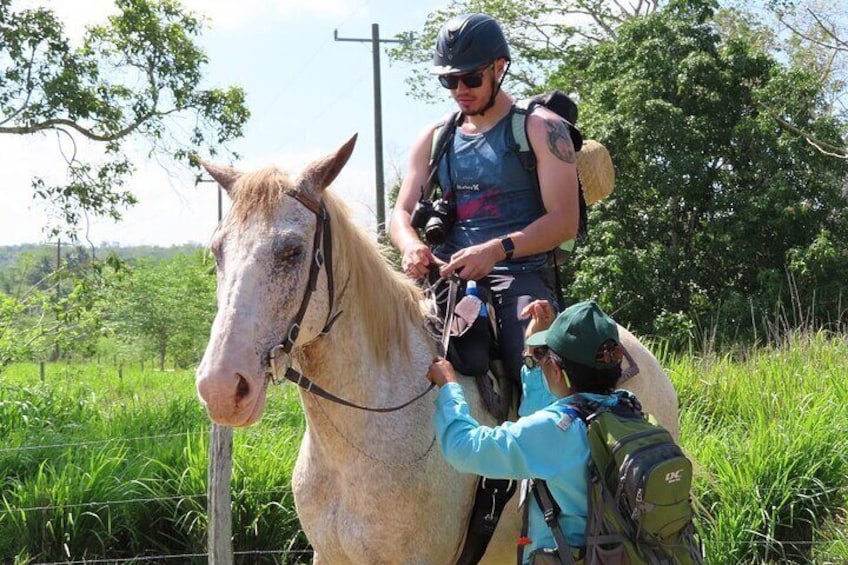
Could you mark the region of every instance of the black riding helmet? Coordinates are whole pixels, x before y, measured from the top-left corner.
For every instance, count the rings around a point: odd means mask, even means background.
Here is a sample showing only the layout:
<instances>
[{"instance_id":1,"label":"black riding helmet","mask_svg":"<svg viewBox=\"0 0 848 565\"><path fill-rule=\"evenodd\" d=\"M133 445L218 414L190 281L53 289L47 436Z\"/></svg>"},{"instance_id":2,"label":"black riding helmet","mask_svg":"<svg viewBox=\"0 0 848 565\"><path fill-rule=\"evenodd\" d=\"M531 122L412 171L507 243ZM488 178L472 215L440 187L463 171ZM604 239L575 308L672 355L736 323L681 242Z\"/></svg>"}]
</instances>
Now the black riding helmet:
<instances>
[{"instance_id":1,"label":"black riding helmet","mask_svg":"<svg viewBox=\"0 0 848 565\"><path fill-rule=\"evenodd\" d=\"M510 59L508 43L500 26L496 20L486 14L464 14L451 19L441 29L437 37L432 72L439 75L470 72L485 66L500 58Z\"/></svg>"}]
</instances>

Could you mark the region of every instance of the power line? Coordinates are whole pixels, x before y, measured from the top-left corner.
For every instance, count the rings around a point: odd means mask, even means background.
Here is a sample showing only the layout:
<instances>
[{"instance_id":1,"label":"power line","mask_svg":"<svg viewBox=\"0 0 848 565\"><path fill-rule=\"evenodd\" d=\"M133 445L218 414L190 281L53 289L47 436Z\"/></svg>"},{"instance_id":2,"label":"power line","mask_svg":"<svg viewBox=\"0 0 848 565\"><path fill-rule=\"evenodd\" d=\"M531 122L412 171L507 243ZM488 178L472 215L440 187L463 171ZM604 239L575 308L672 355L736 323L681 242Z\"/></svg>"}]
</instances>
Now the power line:
<instances>
[{"instance_id":1,"label":"power line","mask_svg":"<svg viewBox=\"0 0 848 565\"><path fill-rule=\"evenodd\" d=\"M312 72L313 63L329 44L329 39L326 39L316 48L311 51L309 58L304 61L297 70L291 74L291 80L285 81L285 87L278 92L267 106L266 111L273 110L281 97L290 84L296 84L300 81L300 77L307 74L306 71ZM343 25L352 19L368 4L370 0L365 0L351 11L338 25Z\"/></svg>"}]
</instances>

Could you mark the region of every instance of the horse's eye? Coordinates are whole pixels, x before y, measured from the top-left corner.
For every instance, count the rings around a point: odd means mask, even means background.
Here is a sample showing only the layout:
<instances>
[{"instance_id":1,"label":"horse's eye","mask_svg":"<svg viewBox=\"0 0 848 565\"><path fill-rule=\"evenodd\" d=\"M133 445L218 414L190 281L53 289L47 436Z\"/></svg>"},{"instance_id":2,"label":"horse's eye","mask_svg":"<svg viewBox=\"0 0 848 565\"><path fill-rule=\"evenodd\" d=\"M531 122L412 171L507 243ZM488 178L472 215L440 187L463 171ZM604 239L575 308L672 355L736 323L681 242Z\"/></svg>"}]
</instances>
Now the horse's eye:
<instances>
[{"instance_id":1,"label":"horse's eye","mask_svg":"<svg viewBox=\"0 0 848 565\"><path fill-rule=\"evenodd\" d=\"M303 253L303 249L300 246L288 249L287 248L284 252L280 257L280 260L285 261L291 261L299 259Z\"/></svg>"},{"instance_id":2,"label":"horse's eye","mask_svg":"<svg viewBox=\"0 0 848 565\"><path fill-rule=\"evenodd\" d=\"M274 252L275 259L278 264L289 263L299 260L304 255L304 249L301 244L286 243L275 247Z\"/></svg>"}]
</instances>

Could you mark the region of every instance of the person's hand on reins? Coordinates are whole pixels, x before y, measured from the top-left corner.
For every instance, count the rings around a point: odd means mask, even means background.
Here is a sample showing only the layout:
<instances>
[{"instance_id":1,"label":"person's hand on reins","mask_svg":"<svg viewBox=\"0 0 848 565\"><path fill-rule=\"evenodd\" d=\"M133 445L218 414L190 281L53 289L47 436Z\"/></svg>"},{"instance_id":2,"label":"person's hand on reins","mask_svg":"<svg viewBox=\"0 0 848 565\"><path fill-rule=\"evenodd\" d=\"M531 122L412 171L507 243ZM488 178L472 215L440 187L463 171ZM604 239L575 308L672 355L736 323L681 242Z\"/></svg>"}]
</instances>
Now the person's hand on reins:
<instances>
[{"instance_id":1,"label":"person's hand on reins","mask_svg":"<svg viewBox=\"0 0 848 565\"><path fill-rule=\"evenodd\" d=\"M449 262L441 268L441 275L445 276L455 273L465 280L479 280L490 274L495 264L504 259L504 251L497 239L462 249L452 255Z\"/></svg>"},{"instance_id":2,"label":"person's hand on reins","mask_svg":"<svg viewBox=\"0 0 848 565\"><path fill-rule=\"evenodd\" d=\"M432 363L429 368L426 376L431 382L440 387L449 382L457 382L455 371L451 363L444 358L438 357Z\"/></svg>"},{"instance_id":3,"label":"person's hand on reins","mask_svg":"<svg viewBox=\"0 0 848 565\"><path fill-rule=\"evenodd\" d=\"M422 242L408 244L404 249L401 264L404 273L409 277L415 279L421 279L426 276L433 265L440 266L445 264L433 254L427 245Z\"/></svg>"}]
</instances>

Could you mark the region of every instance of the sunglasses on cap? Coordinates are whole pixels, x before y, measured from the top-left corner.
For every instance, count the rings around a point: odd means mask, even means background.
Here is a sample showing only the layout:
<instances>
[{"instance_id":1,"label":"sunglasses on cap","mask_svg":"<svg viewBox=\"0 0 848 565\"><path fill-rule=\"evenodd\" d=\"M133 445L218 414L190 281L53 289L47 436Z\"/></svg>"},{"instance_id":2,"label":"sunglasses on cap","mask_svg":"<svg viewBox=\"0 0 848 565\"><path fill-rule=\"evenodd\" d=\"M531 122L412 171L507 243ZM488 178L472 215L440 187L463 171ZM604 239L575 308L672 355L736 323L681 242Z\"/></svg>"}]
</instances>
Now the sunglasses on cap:
<instances>
[{"instance_id":1,"label":"sunglasses on cap","mask_svg":"<svg viewBox=\"0 0 848 565\"><path fill-rule=\"evenodd\" d=\"M483 81L484 72L494 65L491 64L476 71L470 73L449 75L439 75L439 81L444 88L453 90L457 88L460 81L468 88L477 88L481 86Z\"/></svg>"},{"instance_id":2,"label":"sunglasses on cap","mask_svg":"<svg viewBox=\"0 0 848 565\"><path fill-rule=\"evenodd\" d=\"M547 355L549 350L548 347L542 346L537 346L532 349L532 352L528 351L523 358L525 366L529 369L532 369L540 365Z\"/></svg>"}]
</instances>

